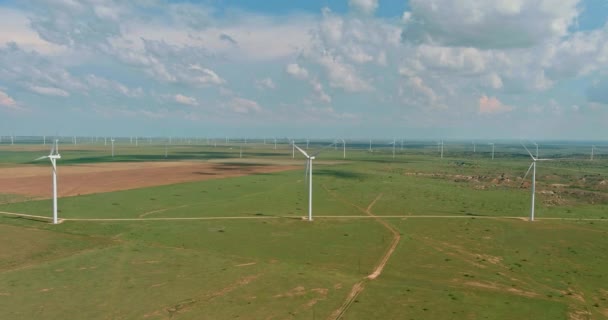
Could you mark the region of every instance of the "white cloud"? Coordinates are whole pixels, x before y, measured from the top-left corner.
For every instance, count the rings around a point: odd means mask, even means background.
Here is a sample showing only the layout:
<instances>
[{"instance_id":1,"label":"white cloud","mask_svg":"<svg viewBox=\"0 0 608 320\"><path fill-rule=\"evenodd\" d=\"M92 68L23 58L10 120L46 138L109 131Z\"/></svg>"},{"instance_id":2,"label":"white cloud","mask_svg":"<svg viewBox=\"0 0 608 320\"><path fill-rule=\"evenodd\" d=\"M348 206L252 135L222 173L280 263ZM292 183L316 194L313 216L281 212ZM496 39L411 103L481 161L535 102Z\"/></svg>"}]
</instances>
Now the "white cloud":
<instances>
[{"instance_id":1,"label":"white cloud","mask_svg":"<svg viewBox=\"0 0 608 320\"><path fill-rule=\"evenodd\" d=\"M106 79L102 77L90 74L85 77L85 80L91 89L96 90L102 89L103 90L108 90L119 93L125 96L130 97L139 97L143 95L143 89L141 88L132 89L116 81Z\"/></svg>"},{"instance_id":2,"label":"white cloud","mask_svg":"<svg viewBox=\"0 0 608 320\"><path fill-rule=\"evenodd\" d=\"M30 27L30 23L27 17L27 13L19 10L4 8L0 8L0 46L12 42L20 46L29 50L34 50L40 53L49 54L57 54L65 51L66 49L44 40Z\"/></svg>"},{"instance_id":3,"label":"white cloud","mask_svg":"<svg viewBox=\"0 0 608 320\"><path fill-rule=\"evenodd\" d=\"M505 0L496 1L478 0L465 0L461 1L443 0L410 0L411 16L407 19L410 23L406 26L403 37L407 40L458 46L471 46L481 48L497 48L530 47L549 39L554 39L567 35L569 27L574 24L579 14L579 0L545 1Z\"/></svg>"},{"instance_id":4,"label":"white cloud","mask_svg":"<svg viewBox=\"0 0 608 320\"><path fill-rule=\"evenodd\" d=\"M32 85L28 87L28 89L36 93L44 95L55 96L66 97L70 96L69 92L66 91L58 88L52 87L48 87Z\"/></svg>"},{"instance_id":5,"label":"white cloud","mask_svg":"<svg viewBox=\"0 0 608 320\"><path fill-rule=\"evenodd\" d=\"M19 109L19 108L16 101L6 93L0 90L0 106L5 107L11 109Z\"/></svg>"},{"instance_id":6,"label":"white cloud","mask_svg":"<svg viewBox=\"0 0 608 320\"><path fill-rule=\"evenodd\" d=\"M326 74L330 81L330 86L343 89L350 92L360 92L373 90L373 88L367 81L360 78L357 73L354 67L343 62L341 58L332 56L328 54L325 54L317 58L317 62L326 69Z\"/></svg>"},{"instance_id":7,"label":"white cloud","mask_svg":"<svg viewBox=\"0 0 608 320\"><path fill-rule=\"evenodd\" d=\"M313 88L313 89L317 95L317 98L321 101L327 103L331 103L331 97L325 92L321 83L316 79L312 79L310 82Z\"/></svg>"},{"instance_id":8,"label":"white cloud","mask_svg":"<svg viewBox=\"0 0 608 320\"><path fill-rule=\"evenodd\" d=\"M286 72L290 75L298 79L303 80L307 78L308 78L308 72L304 67L300 67L297 63L291 63L293 64L288 64L286 68Z\"/></svg>"},{"instance_id":9,"label":"white cloud","mask_svg":"<svg viewBox=\"0 0 608 320\"><path fill-rule=\"evenodd\" d=\"M217 85L224 84L226 81L220 77L212 70L205 68L200 67L202 66L196 65L191 65L189 69L194 70L201 72L199 74L194 76L195 81L199 83L204 85L209 84L213 84Z\"/></svg>"},{"instance_id":10,"label":"white cloud","mask_svg":"<svg viewBox=\"0 0 608 320\"><path fill-rule=\"evenodd\" d=\"M485 78L485 85L494 89L499 89L503 87L503 83L501 78L500 77L500 76L495 73L489 73Z\"/></svg>"},{"instance_id":11,"label":"white cloud","mask_svg":"<svg viewBox=\"0 0 608 320\"><path fill-rule=\"evenodd\" d=\"M354 9L362 13L367 14L371 14L375 12L375 11L378 7L378 0L349 0L349 6Z\"/></svg>"},{"instance_id":12,"label":"white cloud","mask_svg":"<svg viewBox=\"0 0 608 320\"><path fill-rule=\"evenodd\" d=\"M276 89L277 87L273 80L270 78L262 78L264 79L259 79L255 81L255 84L258 89Z\"/></svg>"},{"instance_id":13,"label":"white cloud","mask_svg":"<svg viewBox=\"0 0 608 320\"><path fill-rule=\"evenodd\" d=\"M230 110L234 112L243 114L256 113L262 111L262 109L256 101L251 100L239 97L234 97L228 102L227 106Z\"/></svg>"},{"instance_id":14,"label":"white cloud","mask_svg":"<svg viewBox=\"0 0 608 320\"><path fill-rule=\"evenodd\" d=\"M174 101L178 103L191 106L195 106L199 104L198 103L197 100L193 97L186 96L181 94L178 94L174 96Z\"/></svg>"},{"instance_id":15,"label":"white cloud","mask_svg":"<svg viewBox=\"0 0 608 320\"><path fill-rule=\"evenodd\" d=\"M513 107L503 104L500 100L495 97L488 97L484 95L479 98L479 114L495 114L509 112L513 110Z\"/></svg>"}]
</instances>

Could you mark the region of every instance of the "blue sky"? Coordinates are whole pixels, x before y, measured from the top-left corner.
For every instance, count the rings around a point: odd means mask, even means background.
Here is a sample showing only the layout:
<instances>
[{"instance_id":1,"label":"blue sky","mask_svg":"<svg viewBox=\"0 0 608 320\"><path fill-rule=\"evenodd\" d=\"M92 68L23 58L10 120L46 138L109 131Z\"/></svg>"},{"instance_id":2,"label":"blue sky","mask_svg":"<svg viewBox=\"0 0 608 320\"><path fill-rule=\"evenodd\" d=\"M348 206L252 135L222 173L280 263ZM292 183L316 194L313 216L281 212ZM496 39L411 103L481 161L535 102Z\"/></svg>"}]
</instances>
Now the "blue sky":
<instances>
[{"instance_id":1,"label":"blue sky","mask_svg":"<svg viewBox=\"0 0 608 320\"><path fill-rule=\"evenodd\" d=\"M608 0L495 0L417 0L403 1L369 0L258 1L232 0L187 1L39 0L35 1L0 1L0 135L159 135L186 136L313 137L447 139L489 138L564 139L606 139L608 114Z\"/></svg>"}]
</instances>

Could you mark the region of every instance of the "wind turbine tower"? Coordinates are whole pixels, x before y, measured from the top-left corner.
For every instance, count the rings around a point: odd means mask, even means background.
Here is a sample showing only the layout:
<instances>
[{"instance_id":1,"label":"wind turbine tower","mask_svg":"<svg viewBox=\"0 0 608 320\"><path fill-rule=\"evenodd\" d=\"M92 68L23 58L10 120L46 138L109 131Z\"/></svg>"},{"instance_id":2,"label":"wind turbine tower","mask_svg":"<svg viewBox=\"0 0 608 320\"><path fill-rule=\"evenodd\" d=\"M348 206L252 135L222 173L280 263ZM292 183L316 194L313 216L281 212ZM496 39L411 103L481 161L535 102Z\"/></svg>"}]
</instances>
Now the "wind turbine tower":
<instances>
[{"instance_id":1,"label":"wind turbine tower","mask_svg":"<svg viewBox=\"0 0 608 320\"><path fill-rule=\"evenodd\" d=\"M312 221L312 196L313 192L312 185L312 162L315 158L322 150L318 151L315 153L310 155L304 151L304 150L297 146L294 147L303 154L306 158L307 159L306 164L306 171L305 178L307 174L308 175L309 181L309 204L308 221ZM331 145L327 146L331 148Z\"/></svg>"},{"instance_id":2,"label":"wind turbine tower","mask_svg":"<svg viewBox=\"0 0 608 320\"><path fill-rule=\"evenodd\" d=\"M535 217L535 199L536 177L536 162L539 161L549 161L553 159L542 159L534 157L530 151L528 150L526 146L522 144L522 145L526 150L532 159L533 161L525 175L523 179L524 181L527 176L529 173L531 169L532 171L532 177L531 198L531 202L530 221L534 221ZM523 185L523 180L522 183Z\"/></svg>"},{"instance_id":3,"label":"wind turbine tower","mask_svg":"<svg viewBox=\"0 0 608 320\"><path fill-rule=\"evenodd\" d=\"M52 178L53 184L53 224L58 224L57 207L57 170L56 161L61 158L58 149L58 140L56 139L54 144L49 155L47 156L43 156L39 158L35 159L36 161L41 160L47 158L51 161L53 172L53 180Z\"/></svg>"}]
</instances>

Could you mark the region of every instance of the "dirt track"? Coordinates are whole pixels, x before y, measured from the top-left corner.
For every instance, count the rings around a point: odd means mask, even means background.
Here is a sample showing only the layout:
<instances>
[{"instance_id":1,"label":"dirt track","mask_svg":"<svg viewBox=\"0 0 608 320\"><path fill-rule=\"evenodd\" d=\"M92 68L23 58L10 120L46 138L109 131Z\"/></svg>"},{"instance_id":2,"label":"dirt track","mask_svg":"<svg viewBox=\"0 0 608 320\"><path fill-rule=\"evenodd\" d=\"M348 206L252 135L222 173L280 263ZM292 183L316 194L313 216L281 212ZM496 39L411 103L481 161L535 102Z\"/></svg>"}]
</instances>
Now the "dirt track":
<instances>
[{"instance_id":1,"label":"dirt track","mask_svg":"<svg viewBox=\"0 0 608 320\"><path fill-rule=\"evenodd\" d=\"M58 167L58 193L60 197L123 190L185 182L206 180L240 176L258 173L268 173L295 169L301 167L284 165L261 165L253 164L241 165L237 163L228 164L203 162L140 162L136 163L109 163ZM14 194L39 198L46 198L51 196L52 189L51 184L51 165L47 166L29 166L9 168L0 168L0 193Z\"/></svg>"}]
</instances>

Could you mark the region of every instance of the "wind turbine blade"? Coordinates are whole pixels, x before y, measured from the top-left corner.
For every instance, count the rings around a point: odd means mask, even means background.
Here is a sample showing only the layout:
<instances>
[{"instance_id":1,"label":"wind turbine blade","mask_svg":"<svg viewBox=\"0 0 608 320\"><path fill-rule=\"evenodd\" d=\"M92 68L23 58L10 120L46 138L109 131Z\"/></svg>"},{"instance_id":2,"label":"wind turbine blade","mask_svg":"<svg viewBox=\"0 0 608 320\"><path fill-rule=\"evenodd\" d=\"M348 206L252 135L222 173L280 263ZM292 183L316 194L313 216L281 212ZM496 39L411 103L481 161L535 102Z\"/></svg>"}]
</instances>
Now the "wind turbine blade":
<instances>
[{"instance_id":1,"label":"wind turbine blade","mask_svg":"<svg viewBox=\"0 0 608 320\"><path fill-rule=\"evenodd\" d=\"M337 143L332 143L332 144L325 146L324 147L313 154L312 155L312 156L316 156L317 155L326 149L334 146Z\"/></svg>"},{"instance_id":2,"label":"wind turbine blade","mask_svg":"<svg viewBox=\"0 0 608 320\"><path fill-rule=\"evenodd\" d=\"M536 160L532 154L524 144L522 143L521 145L523 146L533 160Z\"/></svg>"},{"instance_id":3,"label":"wind turbine blade","mask_svg":"<svg viewBox=\"0 0 608 320\"><path fill-rule=\"evenodd\" d=\"M527 171L522 180L522 184L519 186L523 185L524 182L527 176L532 168L532 167L534 164L533 162L529 167Z\"/></svg>"},{"instance_id":4,"label":"wind turbine blade","mask_svg":"<svg viewBox=\"0 0 608 320\"><path fill-rule=\"evenodd\" d=\"M293 142L293 146L305 156L305 157L310 158L310 157L304 150L299 147L294 143Z\"/></svg>"},{"instance_id":5,"label":"wind turbine blade","mask_svg":"<svg viewBox=\"0 0 608 320\"><path fill-rule=\"evenodd\" d=\"M38 161L49 157L50 156L42 156L40 157L35 159L34 161Z\"/></svg>"}]
</instances>

